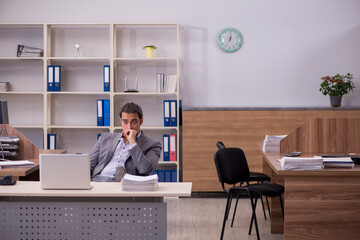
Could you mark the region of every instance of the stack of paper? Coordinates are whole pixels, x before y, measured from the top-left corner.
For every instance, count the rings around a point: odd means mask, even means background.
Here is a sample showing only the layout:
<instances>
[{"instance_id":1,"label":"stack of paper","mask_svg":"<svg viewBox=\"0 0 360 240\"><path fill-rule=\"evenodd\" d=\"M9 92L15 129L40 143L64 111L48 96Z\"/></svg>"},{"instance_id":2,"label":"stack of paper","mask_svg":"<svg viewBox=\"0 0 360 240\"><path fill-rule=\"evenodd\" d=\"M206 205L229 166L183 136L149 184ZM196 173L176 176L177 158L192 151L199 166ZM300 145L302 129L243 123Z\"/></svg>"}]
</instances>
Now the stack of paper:
<instances>
[{"instance_id":1,"label":"stack of paper","mask_svg":"<svg viewBox=\"0 0 360 240\"><path fill-rule=\"evenodd\" d=\"M323 158L323 166L326 168L330 167L341 168L352 168L354 167L354 163L352 159L349 157L344 157L342 158Z\"/></svg>"},{"instance_id":2,"label":"stack of paper","mask_svg":"<svg viewBox=\"0 0 360 240\"><path fill-rule=\"evenodd\" d=\"M281 166L283 170L309 170L313 171L320 170L322 169L323 161L324 160L320 157L301 158L297 157L282 157L284 158L280 159Z\"/></svg>"},{"instance_id":3,"label":"stack of paper","mask_svg":"<svg viewBox=\"0 0 360 240\"><path fill-rule=\"evenodd\" d=\"M127 174L125 174L125 175L121 182L122 184L122 190L127 191L153 191L157 190L158 186L158 175L142 176L138 176Z\"/></svg>"},{"instance_id":4,"label":"stack of paper","mask_svg":"<svg viewBox=\"0 0 360 240\"><path fill-rule=\"evenodd\" d=\"M27 160L22 160L20 161L0 161L0 168L6 168L23 167L31 167L35 165L35 163Z\"/></svg>"},{"instance_id":5,"label":"stack of paper","mask_svg":"<svg viewBox=\"0 0 360 240\"><path fill-rule=\"evenodd\" d=\"M263 144L263 152L280 152L280 142L283 138L287 136L288 135L266 135Z\"/></svg>"}]
</instances>

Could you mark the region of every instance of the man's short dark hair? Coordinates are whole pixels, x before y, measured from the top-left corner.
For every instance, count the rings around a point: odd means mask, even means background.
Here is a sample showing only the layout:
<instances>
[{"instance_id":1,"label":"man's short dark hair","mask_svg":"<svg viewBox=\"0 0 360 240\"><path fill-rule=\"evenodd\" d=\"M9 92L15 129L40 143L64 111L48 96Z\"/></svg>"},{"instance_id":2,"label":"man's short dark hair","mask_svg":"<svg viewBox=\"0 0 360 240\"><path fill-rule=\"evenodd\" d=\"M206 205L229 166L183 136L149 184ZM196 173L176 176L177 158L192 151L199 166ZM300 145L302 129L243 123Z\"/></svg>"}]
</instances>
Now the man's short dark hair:
<instances>
[{"instance_id":1,"label":"man's short dark hair","mask_svg":"<svg viewBox=\"0 0 360 240\"><path fill-rule=\"evenodd\" d=\"M141 119L143 118L143 115L141 107L135 103L131 102L130 103L126 103L122 108L119 115L120 115L120 119L122 116L123 111L125 113L137 113L140 120Z\"/></svg>"}]
</instances>

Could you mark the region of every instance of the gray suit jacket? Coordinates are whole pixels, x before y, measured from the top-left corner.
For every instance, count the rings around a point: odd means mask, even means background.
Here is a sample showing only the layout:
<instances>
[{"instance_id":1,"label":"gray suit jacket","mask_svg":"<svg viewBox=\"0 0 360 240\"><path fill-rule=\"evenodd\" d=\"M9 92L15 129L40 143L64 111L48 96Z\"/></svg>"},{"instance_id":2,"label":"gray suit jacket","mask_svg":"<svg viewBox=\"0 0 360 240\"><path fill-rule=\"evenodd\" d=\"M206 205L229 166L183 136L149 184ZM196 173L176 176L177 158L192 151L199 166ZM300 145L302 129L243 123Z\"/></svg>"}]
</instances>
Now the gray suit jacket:
<instances>
[{"instance_id":1,"label":"gray suit jacket","mask_svg":"<svg viewBox=\"0 0 360 240\"><path fill-rule=\"evenodd\" d=\"M125 164L125 169L127 173L135 175L150 175L156 167L160 157L161 150L161 146L160 142L157 142L144 135L143 131L140 136L136 140L137 146L133 147L130 151L130 155ZM92 150L90 154L90 162L91 178L99 174L109 162L113 156L116 147L118 143L122 133L103 133L96 143Z\"/></svg>"}]
</instances>

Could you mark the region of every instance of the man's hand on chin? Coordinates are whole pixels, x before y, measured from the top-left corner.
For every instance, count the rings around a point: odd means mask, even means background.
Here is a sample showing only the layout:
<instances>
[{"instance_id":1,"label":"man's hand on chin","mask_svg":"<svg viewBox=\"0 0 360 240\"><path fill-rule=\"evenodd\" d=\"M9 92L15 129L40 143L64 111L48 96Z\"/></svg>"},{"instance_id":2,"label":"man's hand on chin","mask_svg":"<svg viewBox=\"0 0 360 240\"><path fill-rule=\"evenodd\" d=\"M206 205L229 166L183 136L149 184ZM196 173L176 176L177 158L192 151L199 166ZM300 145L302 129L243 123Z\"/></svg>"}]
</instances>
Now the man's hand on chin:
<instances>
[{"instance_id":1,"label":"man's hand on chin","mask_svg":"<svg viewBox=\"0 0 360 240\"><path fill-rule=\"evenodd\" d=\"M125 132L124 133L123 137L128 141L129 141L130 145L133 145L135 142L135 138L137 134L136 130L130 129Z\"/></svg>"}]
</instances>

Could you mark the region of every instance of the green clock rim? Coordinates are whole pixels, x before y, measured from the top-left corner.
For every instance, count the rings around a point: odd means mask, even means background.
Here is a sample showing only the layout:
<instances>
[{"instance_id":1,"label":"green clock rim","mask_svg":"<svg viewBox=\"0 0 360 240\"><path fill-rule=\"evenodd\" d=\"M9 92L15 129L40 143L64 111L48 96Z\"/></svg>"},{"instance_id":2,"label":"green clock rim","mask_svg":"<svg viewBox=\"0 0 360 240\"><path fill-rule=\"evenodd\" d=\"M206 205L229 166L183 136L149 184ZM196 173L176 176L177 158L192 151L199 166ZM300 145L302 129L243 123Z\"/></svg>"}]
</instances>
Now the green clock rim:
<instances>
[{"instance_id":1,"label":"green clock rim","mask_svg":"<svg viewBox=\"0 0 360 240\"><path fill-rule=\"evenodd\" d=\"M220 48L222 50L229 53L234 52L238 50L239 50L243 43L243 37L239 30L238 30L235 28L226 28L222 30L221 30L219 34L218 33L217 41L218 45ZM232 49L228 50L230 49L224 48L221 44L221 40L220 42L221 36L222 34L227 31L232 31L236 33L239 36L240 40L240 41L236 48Z\"/></svg>"}]
</instances>

